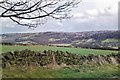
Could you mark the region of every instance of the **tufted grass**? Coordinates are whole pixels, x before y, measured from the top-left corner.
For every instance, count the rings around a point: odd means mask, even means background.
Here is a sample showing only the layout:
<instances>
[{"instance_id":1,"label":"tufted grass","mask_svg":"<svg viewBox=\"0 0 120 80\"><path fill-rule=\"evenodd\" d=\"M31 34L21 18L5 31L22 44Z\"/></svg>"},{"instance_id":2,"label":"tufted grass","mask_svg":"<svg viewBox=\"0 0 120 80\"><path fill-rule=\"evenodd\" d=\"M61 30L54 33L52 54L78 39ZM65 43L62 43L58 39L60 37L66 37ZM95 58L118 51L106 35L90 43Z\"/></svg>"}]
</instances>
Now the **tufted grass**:
<instances>
[{"instance_id":1,"label":"tufted grass","mask_svg":"<svg viewBox=\"0 0 120 80\"><path fill-rule=\"evenodd\" d=\"M108 65L99 66L89 65L82 65L78 67L66 67L59 69L50 69L42 67L36 68L26 68L28 69L22 68L6 69L3 69L3 78L115 78L120 76L120 73L118 71L118 66L114 65L110 65L110 64Z\"/></svg>"}]
</instances>

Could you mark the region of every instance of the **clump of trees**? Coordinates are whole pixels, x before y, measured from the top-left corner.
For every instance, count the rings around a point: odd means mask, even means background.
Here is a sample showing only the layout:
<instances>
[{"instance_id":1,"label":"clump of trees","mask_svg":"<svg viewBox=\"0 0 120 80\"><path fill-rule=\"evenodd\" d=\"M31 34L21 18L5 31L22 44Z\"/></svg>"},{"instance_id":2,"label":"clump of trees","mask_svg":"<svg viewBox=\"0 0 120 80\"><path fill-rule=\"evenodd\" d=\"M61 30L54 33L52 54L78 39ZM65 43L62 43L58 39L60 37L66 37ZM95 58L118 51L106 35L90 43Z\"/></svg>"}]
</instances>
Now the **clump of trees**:
<instances>
[{"instance_id":1,"label":"clump of trees","mask_svg":"<svg viewBox=\"0 0 120 80\"><path fill-rule=\"evenodd\" d=\"M5 42L4 42L0 43L0 44L5 45L15 45L15 43Z\"/></svg>"},{"instance_id":2,"label":"clump of trees","mask_svg":"<svg viewBox=\"0 0 120 80\"><path fill-rule=\"evenodd\" d=\"M33 67L38 66L36 67L42 66L46 66L54 62L55 64L60 65L63 63L67 65L75 65L90 64L98 65L109 64L119 64L120 62L120 56L119 52L118 54L113 54L115 53L108 55L95 55L91 54L87 55L79 55L70 53L66 51L67 52L59 51L46 50L42 52L33 51L26 49L27 50L18 51L3 53L2 54L2 66L3 68L14 67L24 67L22 66L27 67Z\"/></svg>"}]
</instances>

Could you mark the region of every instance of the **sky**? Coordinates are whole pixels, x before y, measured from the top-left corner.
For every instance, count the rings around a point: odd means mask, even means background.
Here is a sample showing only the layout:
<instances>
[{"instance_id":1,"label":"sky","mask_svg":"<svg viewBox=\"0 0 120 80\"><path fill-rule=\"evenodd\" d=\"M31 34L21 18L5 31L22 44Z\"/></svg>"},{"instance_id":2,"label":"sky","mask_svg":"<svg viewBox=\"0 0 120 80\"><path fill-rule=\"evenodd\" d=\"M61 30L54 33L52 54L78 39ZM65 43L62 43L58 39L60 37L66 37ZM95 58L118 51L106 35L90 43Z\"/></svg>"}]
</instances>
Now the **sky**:
<instances>
[{"instance_id":1,"label":"sky","mask_svg":"<svg viewBox=\"0 0 120 80\"><path fill-rule=\"evenodd\" d=\"M71 16L72 14L73 16L71 19L67 20L63 20L62 22L54 20L49 20L43 25L41 25L36 28L32 29L28 29L28 28L24 26L20 26L17 24L13 22L8 19L1 19L0 22L0 33L18 33L35 32L45 32L49 31L60 32L75 32L92 31L109 30L118 30L118 3L120 0L82 0L82 1L77 8L73 8L75 9L71 12Z\"/></svg>"}]
</instances>

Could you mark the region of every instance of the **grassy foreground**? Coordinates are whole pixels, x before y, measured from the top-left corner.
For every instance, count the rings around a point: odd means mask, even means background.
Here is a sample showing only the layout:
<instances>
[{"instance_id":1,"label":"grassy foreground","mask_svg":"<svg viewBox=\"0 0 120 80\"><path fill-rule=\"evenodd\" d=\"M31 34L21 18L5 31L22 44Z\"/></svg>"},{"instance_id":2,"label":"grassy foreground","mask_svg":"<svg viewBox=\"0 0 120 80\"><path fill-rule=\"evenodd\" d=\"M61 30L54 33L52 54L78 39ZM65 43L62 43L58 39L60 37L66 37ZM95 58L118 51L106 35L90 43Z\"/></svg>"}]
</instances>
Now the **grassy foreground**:
<instances>
[{"instance_id":1,"label":"grassy foreground","mask_svg":"<svg viewBox=\"0 0 120 80\"><path fill-rule=\"evenodd\" d=\"M98 55L96 54L101 54L105 55L113 53L118 53L118 51L106 50L102 50L90 49L76 48L71 48L61 47L49 46L35 45L26 46L22 46L16 45L18 46L12 46L4 45L2 46L1 44L0 47L3 49L1 50L0 51L1 52L6 52L18 50L22 50L27 49L35 51L41 51L41 52L45 50L50 50L57 51L57 50L65 52L65 51L69 51L68 52L82 55L94 54Z\"/></svg>"},{"instance_id":2,"label":"grassy foreground","mask_svg":"<svg viewBox=\"0 0 120 80\"><path fill-rule=\"evenodd\" d=\"M1 71L3 71L3 78L9 78L7 77L12 78L106 78L108 77L113 78L113 77L115 78L119 76L120 74L118 71L118 66L116 65L107 64L107 65L98 66L92 65L83 65L76 67L65 67L58 69L51 69L43 67L36 67L22 68L18 68L12 67L8 69L5 68ZM97 54L107 55L113 53L118 53L118 51L104 50L87 49L79 48L70 48L62 47L46 46L37 45L33 46L34 45L26 46L13 46L3 45L5 46L0 45L0 48L1 46L2 50L0 50L0 52L5 52L18 50L22 50L27 49L35 51L41 51L41 52L45 50L49 50L58 51L56 50L63 51L69 51L67 52L83 55L94 54L98 55Z\"/></svg>"},{"instance_id":3,"label":"grassy foreground","mask_svg":"<svg viewBox=\"0 0 120 80\"><path fill-rule=\"evenodd\" d=\"M25 68L20 69L16 68L18 69L12 68L14 69L10 68L12 69L3 69L3 78L9 77L10 78L14 78L12 77L17 78L109 78L107 77L112 78L117 78L120 74L118 71L118 67L115 65L107 65L101 66L85 65L81 65L83 66L75 67L66 67L59 69L50 69L42 67L38 68L29 68L25 69Z\"/></svg>"}]
</instances>

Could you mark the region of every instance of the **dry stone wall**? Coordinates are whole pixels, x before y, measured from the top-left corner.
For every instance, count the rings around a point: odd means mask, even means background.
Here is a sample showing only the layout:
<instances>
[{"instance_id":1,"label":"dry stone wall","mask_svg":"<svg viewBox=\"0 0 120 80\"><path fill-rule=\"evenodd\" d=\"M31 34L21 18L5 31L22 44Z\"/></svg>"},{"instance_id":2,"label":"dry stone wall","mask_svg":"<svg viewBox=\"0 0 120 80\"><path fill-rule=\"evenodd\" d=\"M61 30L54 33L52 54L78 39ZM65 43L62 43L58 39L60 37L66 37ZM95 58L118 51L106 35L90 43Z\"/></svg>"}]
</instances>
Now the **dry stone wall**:
<instances>
[{"instance_id":1,"label":"dry stone wall","mask_svg":"<svg viewBox=\"0 0 120 80\"><path fill-rule=\"evenodd\" d=\"M79 55L70 53L66 51L67 52L58 51L54 51L50 50L41 52L37 52L29 50L25 49L27 50L18 51L3 53L2 54L2 66L3 68L16 67L27 67L32 66L30 67L41 66L46 66L50 64L55 65L59 65L63 64L68 65L75 65L90 64L97 65L112 64L118 65L120 62L120 53L113 53L109 55L95 55L91 54L87 55Z\"/></svg>"}]
</instances>

